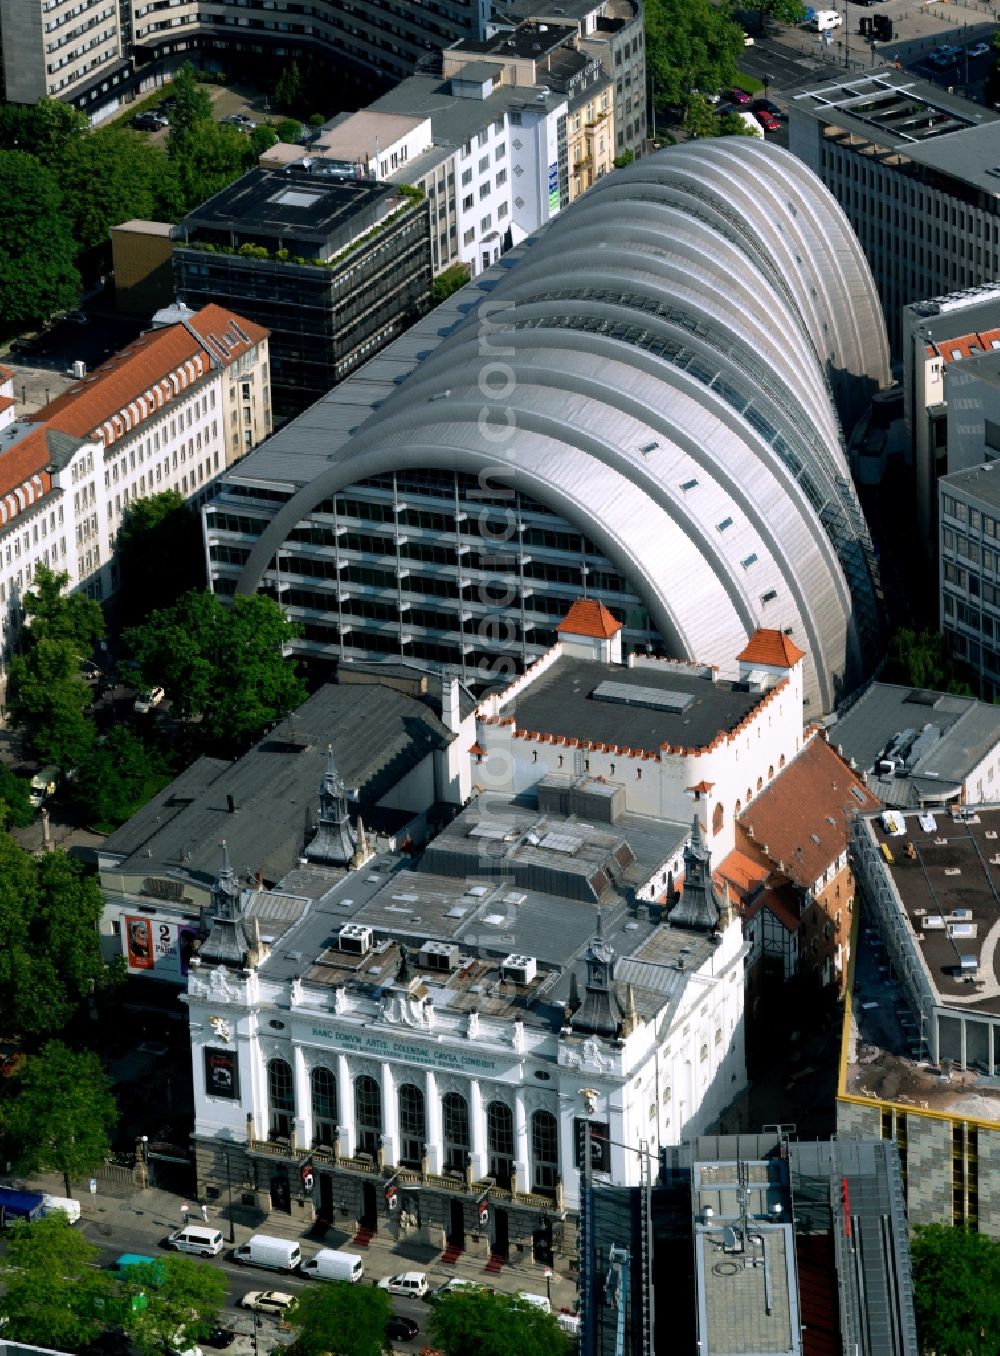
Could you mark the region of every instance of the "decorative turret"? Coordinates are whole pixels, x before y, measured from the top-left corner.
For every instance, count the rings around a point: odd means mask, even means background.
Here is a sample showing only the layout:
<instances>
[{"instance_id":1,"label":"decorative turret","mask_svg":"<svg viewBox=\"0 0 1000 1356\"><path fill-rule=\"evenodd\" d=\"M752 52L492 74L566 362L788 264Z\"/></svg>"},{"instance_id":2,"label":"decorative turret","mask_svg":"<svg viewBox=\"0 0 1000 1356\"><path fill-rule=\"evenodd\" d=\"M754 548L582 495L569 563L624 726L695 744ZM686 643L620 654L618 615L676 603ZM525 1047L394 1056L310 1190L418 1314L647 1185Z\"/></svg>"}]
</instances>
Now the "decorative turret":
<instances>
[{"instance_id":1,"label":"decorative turret","mask_svg":"<svg viewBox=\"0 0 1000 1356\"><path fill-rule=\"evenodd\" d=\"M212 887L211 896L211 922L209 934L198 953L201 963L220 964L239 969L245 969L255 951L242 910L240 886L230 864L227 846L223 840L221 869Z\"/></svg>"},{"instance_id":2,"label":"decorative turret","mask_svg":"<svg viewBox=\"0 0 1000 1356\"><path fill-rule=\"evenodd\" d=\"M693 823L691 840L684 850L684 876L681 897L668 914L668 920L672 925L704 931L713 931L718 928L722 911L713 883L710 868L711 853L704 841L700 820L695 815Z\"/></svg>"},{"instance_id":3,"label":"decorative turret","mask_svg":"<svg viewBox=\"0 0 1000 1356\"><path fill-rule=\"evenodd\" d=\"M570 1025L574 1031L612 1038L618 1036L622 1021L622 1011L613 985L614 953L603 937L601 914L598 910L596 930L585 955L586 969L585 991L582 1003L571 1018Z\"/></svg>"},{"instance_id":4,"label":"decorative turret","mask_svg":"<svg viewBox=\"0 0 1000 1356\"><path fill-rule=\"evenodd\" d=\"M357 842L350 823L347 789L335 766L332 749L328 746L325 771L320 787L320 808L319 821L316 833L306 850L308 860L349 867L355 854Z\"/></svg>"}]
</instances>

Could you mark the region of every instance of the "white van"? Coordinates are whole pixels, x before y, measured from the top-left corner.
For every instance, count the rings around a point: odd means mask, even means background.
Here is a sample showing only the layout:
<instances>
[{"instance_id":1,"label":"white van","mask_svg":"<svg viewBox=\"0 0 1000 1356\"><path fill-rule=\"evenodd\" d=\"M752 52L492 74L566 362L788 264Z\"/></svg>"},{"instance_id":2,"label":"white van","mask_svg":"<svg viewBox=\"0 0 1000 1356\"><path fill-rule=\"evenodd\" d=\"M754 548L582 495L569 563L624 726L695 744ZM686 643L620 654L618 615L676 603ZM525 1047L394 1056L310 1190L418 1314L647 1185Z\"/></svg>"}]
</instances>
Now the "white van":
<instances>
[{"instance_id":1,"label":"white van","mask_svg":"<svg viewBox=\"0 0 1000 1356\"><path fill-rule=\"evenodd\" d=\"M551 1301L545 1296L528 1292L518 1291L515 1297L540 1309L546 1313L551 1313Z\"/></svg>"},{"instance_id":2,"label":"white van","mask_svg":"<svg viewBox=\"0 0 1000 1356\"><path fill-rule=\"evenodd\" d=\"M813 31L820 33L842 26L843 22L843 15L835 10L818 10L811 20L807 23L807 27Z\"/></svg>"},{"instance_id":3,"label":"white van","mask_svg":"<svg viewBox=\"0 0 1000 1356\"><path fill-rule=\"evenodd\" d=\"M70 1225L78 1222L81 1216L81 1206L78 1200L53 1196L43 1193L43 1214L50 1215L60 1212L66 1216Z\"/></svg>"},{"instance_id":4,"label":"white van","mask_svg":"<svg viewBox=\"0 0 1000 1356\"><path fill-rule=\"evenodd\" d=\"M318 1279L338 1280L358 1284L363 1278L364 1270L362 1258L352 1253L331 1249L322 1249L314 1256L303 1261L300 1267L301 1274Z\"/></svg>"},{"instance_id":5,"label":"white van","mask_svg":"<svg viewBox=\"0 0 1000 1356\"><path fill-rule=\"evenodd\" d=\"M168 1236L166 1246L176 1251L192 1253L204 1257L215 1256L222 1251L224 1245L223 1234L210 1226L190 1224Z\"/></svg>"},{"instance_id":6,"label":"white van","mask_svg":"<svg viewBox=\"0 0 1000 1356\"><path fill-rule=\"evenodd\" d=\"M243 1264L248 1264L263 1268L285 1271L294 1271L300 1266L301 1254L299 1244L295 1241L262 1234L252 1235L247 1243L235 1249L232 1256L233 1261Z\"/></svg>"}]
</instances>

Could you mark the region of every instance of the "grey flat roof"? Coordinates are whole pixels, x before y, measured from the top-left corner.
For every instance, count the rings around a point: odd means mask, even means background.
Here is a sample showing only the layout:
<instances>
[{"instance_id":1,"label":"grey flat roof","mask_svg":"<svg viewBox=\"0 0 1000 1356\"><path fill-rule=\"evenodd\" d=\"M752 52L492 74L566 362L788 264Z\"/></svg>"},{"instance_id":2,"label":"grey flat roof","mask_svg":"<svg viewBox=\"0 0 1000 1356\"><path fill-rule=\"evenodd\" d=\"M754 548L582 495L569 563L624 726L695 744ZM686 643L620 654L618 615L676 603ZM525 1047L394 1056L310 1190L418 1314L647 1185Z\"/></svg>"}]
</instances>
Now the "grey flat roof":
<instances>
[{"instance_id":1,"label":"grey flat roof","mask_svg":"<svg viewBox=\"0 0 1000 1356\"><path fill-rule=\"evenodd\" d=\"M184 229L234 230L268 235L287 234L324 244L350 228L354 219L373 210L396 196L393 187L367 181L325 179L293 167L281 170L253 169L187 214L182 223Z\"/></svg>"},{"instance_id":2,"label":"grey flat roof","mask_svg":"<svg viewBox=\"0 0 1000 1356\"><path fill-rule=\"evenodd\" d=\"M283 723L233 764L201 759L102 845L100 857L118 857L123 869L173 870L210 884L218 873L220 841L226 840L234 871L243 878L261 872L267 882L278 882L299 860L318 815L319 791L330 744L340 773L348 788L358 787L363 814L429 753L450 741L450 733L426 705L383 685L324 685Z\"/></svg>"},{"instance_id":3,"label":"grey flat roof","mask_svg":"<svg viewBox=\"0 0 1000 1356\"><path fill-rule=\"evenodd\" d=\"M961 781L1000 739L1000 709L969 697L877 682L872 684L856 703L828 729L828 739L847 761L853 760L859 771L869 774L893 737L909 729L917 736L928 724L942 733L908 769L911 777L930 774L948 781ZM877 781L866 777L873 790L878 793Z\"/></svg>"},{"instance_id":4,"label":"grey flat roof","mask_svg":"<svg viewBox=\"0 0 1000 1356\"><path fill-rule=\"evenodd\" d=\"M436 77L415 75L401 82L371 105L372 110L431 118L434 141L455 146L464 144L471 136L488 126L510 108L536 103L539 95L550 96L553 105L558 104L560 96L552 93L544 86L500 86L486 99L472 99L450 94L450 81Z\"/></svg>"},{"instance_id":5,"label":"grey flat roof","mask_svg":"<svg viewBox=\"0 0 1000 1356\"><path fill-rule=\"evenodd\" d=\"M941 487L957 491L986 507L994 510L1000 508L1000 470L996 470L996 463L989 462L978 466L955 472L941 478L939 482Z\"/></svg>"},{"instance_id":6,"label":"grey flat roof","mask_svg":"<svg viewBox=\"0 0 1000 1356\"><path fill-rule=\"evenodd\" d=\"M849 132L866 142L896 150L915 162L1000 196L1000 178L988 172L994 166L1000 166L1000 120L996 113L945 92L931 84L889 67L819 83L812 81L790 98L790 115L805 115Z\"/></svg>"},{"instance_id":7,"label":"grey flat roof","mask_svg":"<svg viewBox=\"0 0 1000 1356\"><path fill-rule=\"evenodd\" d=\"M915 302L903 308L905 312L916 319L920 333L930 342L941 345L961 336L996 329L1000 324L1000 287L993 283Z\"/></svg>"},{"instance_id":8,"label":"grey flat roof","mask_svg":"<svg viewBox=\"0 0 1000 1356\"><path fill-rule=\"evenodd\" d=\"M464 38L452 44L451 50L479 53L519 59L532 58L540 60L548 53L576 35L576 26L535 23L526 19L513 29L503 29L487 39Z\"/></svg>"},{"instance_id":9,"label":"grey flat roof","mask_svg":"<svg viewBox=\"0 0 1000 1356\"><path fill-rule=\"evenodd\" d=\"M656 752L665 742L675 747L696 748L708 745L720 732L733 730L763 699L732 682L692 676L667 665L661 675L652 665L631 668L562 656L520 694L514 703L502 708L506 715L514 714L517 728ZM594 689L607 680L622 688L654 688L662 692L692 697L684 711L677 714L657 708L594 700Z\"/></svg>"}]
</instances>

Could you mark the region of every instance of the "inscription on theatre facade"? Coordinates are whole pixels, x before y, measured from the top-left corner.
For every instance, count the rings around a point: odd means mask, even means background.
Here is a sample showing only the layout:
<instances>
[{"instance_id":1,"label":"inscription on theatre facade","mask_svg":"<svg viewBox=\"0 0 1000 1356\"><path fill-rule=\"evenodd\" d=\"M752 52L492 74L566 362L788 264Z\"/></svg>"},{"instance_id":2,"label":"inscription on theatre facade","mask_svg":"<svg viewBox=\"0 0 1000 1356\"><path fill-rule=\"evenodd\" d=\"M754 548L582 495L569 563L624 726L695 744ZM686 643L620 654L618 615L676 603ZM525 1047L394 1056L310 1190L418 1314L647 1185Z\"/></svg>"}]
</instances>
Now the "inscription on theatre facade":
<instances>
[{"instance_id":1,"label":"inscription on theatre facade","mask_svg":"<svg viewBox=\"0 0 1000 1356\"><path fill-rule=\"evenodd\" d=\"M445 1047L426 1046L362 1032L313 1027L311 1033L314 1038L322 1039L343 1050L381 1060L401 1060L451 1071L465 1070L471 1073L502 1074L509 1072L510 1065L501 1065L490 1056L458 1051Z\"/></svg>"}]
</instances>

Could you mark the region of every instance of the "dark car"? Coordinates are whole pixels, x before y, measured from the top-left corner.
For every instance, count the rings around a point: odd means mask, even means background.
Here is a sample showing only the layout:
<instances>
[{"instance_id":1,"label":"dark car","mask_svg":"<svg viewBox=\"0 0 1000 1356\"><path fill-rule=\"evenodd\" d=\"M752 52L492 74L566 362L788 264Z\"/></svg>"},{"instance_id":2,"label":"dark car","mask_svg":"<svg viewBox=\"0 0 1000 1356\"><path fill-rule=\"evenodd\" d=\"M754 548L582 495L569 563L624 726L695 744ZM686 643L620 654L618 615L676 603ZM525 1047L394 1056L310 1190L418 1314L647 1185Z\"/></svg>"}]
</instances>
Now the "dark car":
<instances>
[{"instance_id":1,"label":"dark car","mask_svg":"<svg viewBox=\"0 0 1000 1356\"><path fill-rule=\"evenodd\" d=\"M389 1340L408 1341L416 1337L419 1331L419 1327L415 1321L405 1316L394 1316L387 1321L385 1328L385 1335Z\"/></svg>"},{"instance_id":2,"label":"dark car","mask_svg":"<svg viewBox=\"0 0 1000 1356\"><path fill-rule=\"evenodd\" d=\"M169 121L163 114L152 111L148 111L136 115L132 120L132 125L135 129L145 131L157 131L169 126Z\"/></svg>"},{"instance_id":3,"label":"dark car","mask_svg":"<svg viewBox=\"0 0 1000 1356\"><path fill-rule=\"evenodd\" d=\"M237 1335L235 1331L219 1326L215 1326L204 1340L206 1345L216 1349L224 1349L232 1345Z\"/></svg>"},{"instance_id":4,"label":"dark car","mask_svg":"<svg viewBox=\"0 0 1000 1356\"><path fill-rule=\"evenodd\" d=\"M765 99L759 99L754 101L752 108L753 113L768 113L774 118L780 118L782 115L781 109L774 103Z\"/></svg>"}]
</instances>

